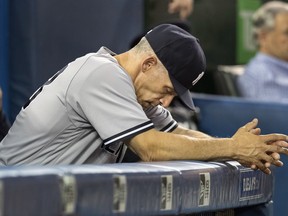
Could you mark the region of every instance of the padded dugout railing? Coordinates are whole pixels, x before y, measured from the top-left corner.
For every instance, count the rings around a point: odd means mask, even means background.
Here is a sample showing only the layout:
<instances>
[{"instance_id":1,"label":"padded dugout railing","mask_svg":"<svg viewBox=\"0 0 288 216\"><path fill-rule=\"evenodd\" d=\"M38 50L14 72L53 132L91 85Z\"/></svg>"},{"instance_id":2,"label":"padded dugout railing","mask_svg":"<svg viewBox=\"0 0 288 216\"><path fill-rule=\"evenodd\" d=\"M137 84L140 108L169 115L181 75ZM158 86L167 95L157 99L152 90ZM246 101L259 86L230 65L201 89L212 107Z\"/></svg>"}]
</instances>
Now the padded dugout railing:
<instances>
[{"instance_id":1,"label":"padded dugout railing","mask_svg":"<svg viewBox=\"0 0 288 216\"><path fill-rule=\"evenodd\" d=\"M131 163L118 164L69 166L44 167L0 167L0 215L11 216L34 216L73 215L81 216L110 215L146 215L215 215L210 212L227 212L223 214L218 213L217 215L234 215L233 209L267 203L271 200L273 179L272 175L266 175L260 171L256 171L240 166L237 162L215 163L208 163L193 161L175 161L171 162Z\"/></svg>"}]
</instances>

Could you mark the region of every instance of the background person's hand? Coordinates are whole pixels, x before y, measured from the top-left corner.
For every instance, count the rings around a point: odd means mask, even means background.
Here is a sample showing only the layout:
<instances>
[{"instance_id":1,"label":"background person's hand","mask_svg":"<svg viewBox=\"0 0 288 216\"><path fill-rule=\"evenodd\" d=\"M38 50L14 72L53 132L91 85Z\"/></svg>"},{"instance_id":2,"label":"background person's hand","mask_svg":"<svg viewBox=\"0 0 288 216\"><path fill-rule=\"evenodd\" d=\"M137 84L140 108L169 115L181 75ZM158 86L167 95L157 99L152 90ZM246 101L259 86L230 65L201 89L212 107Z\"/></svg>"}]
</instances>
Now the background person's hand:
<instances>
[{"instance_id":1,"label":"background person's hand","mask_svg":"<svg viewBox=\"0 0 288 216\"><path fill-rule=\"evenodd\" d=\"M235 145L235 153L234 158L244 166L247 166L255 169L258 168L266 174L270 174L272 172L269 168L271 164L278 166L282 166L283 164L280 160L280 154L284 154L288 155L288 150L282 146L287 146L287 136L282 134L277 134L259 135L261 130L257 128L258 121L259 120L255 119L244 126L238 129L238 131L234 134L232 138L234 141L233 145Z\"/></svg>"},{"instance_id":2,"label":"background person's hand","mask_svg":"<svg viewBox=\"0 0 288 216\"><path fill-rule=\"evenodd\" d=\"M179 16L181 20L186 20L191 14L193 10L194 0L170 0L169 4L168 5L168 12L171 14L179 13Z\"/></svg>"}]
</instances>

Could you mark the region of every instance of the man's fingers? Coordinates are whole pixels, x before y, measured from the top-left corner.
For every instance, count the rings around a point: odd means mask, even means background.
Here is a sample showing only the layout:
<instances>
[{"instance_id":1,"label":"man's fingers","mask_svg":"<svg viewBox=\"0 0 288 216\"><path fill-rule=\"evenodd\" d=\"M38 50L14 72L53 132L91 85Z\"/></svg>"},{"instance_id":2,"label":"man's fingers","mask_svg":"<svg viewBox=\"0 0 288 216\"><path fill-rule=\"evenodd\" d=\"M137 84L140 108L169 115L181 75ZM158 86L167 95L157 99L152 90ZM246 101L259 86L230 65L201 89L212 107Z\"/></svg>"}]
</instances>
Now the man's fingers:
<instances>
[{"instance_id":1,"label":"man's fingers","mask_svg":"<svg viewBox=\"0 0 288 216\"><path fill-rule=\"evenodd\" d=\"M264 152L261 156L260 162L261 160L263 164L264 162L264 164L267 163L267 165L270 164L274 164L275 162L274 158L270 155L265 154ZM270 166L271 165L267 166L270 167Z\"/></svg>"},{"instance_id":2,"label":"man's fingers","mask_svg":"<svg viewBox=\"0 0 288 216\"><path fill-rule=\"evenodd\" d=\"M267 167L267 168L271 166L271 164L272 164L279 167L282 166L283 166L283 162L281 161L280 160L280 154L275 152L272 153L272 154L265 156L263 156L263 161L265 161L265 167Z\"/></svg>"},{"instance_id":3,"label":"man's fingers","mask_svg":"<svg viewBox=\"0 0 288 216\"><path fill-rule=\"evenodd\" d=\"M274 163L275 166L279 167L283 166L283 162L279 160L275 160Z\"/></svg>"},{"instance_id":4,"label":"man's fingers","mask_svg":"<svg viewBox=\"0 0 288 216\"><path fill-rule=\"evenodd\" d=\"M254 170L259 169L263 172L267 174L272 174L270 169L271 165L279 166L283 166L283 164L280 160L280 154L284 154L288 155L288 136L283 134L273 134L261 135L261 129L257 128L258 122L256 118L242 127L235 133L233 137L237 145L238 151L238 155L236 158L239 162Z\"/></svg>"},{"instance_id":5,"label":"man's fingers","mask_svg":"<svg viewBox=\"0 0 288 216\"><path fill-rule=\"evenodd\" d=\"M258 119L254 118L256 119L254 119L250 122L249 122L245 125L241 128L248 132L252 130L253 129L255 129L258 123Z\"/></svg>"},{"instance_id":6,"label":"man's fingers","mask_svg":"<svg viewBox=\"0 0 288 216\"><path fill-rule=\"evenodd\" d=\"M259 160L255 160L250 162L240 159L242 160L238 160L238 161L242 166L249 167L254 170L258 170L258 169L265 173L266 174L271 174L271 170L269 168L271 164L268 162L264 163Z\"/></svg>"},{"instance_id":7,"label":"man's fingers","mask_svg":"<svg viewBox=\"0 0 288 216\"><path fill-rule=\"evenodd\" d=\"M283 166L283 162L279 160L275 160L273 163L273 165L278 166L276 167L280 167ZM266 162L265 165L266 168L268 168L272 165L271 164L270 162Z\"/></svg>"},{"instance_id":8,"label":"man's fingers","mask_svg":"<svg viewBox=\"0 0 288 216\"><path fill-rule=\"evenodd\" d=\"M280 154L275 152L274 152L269 155L275 160L280 160Z\"/></svg>"},{"instance_id":9,"label":"man's fingers","mask_svg":"<svg viewBox=\"0 0 288 216\"><path fill-rule=\"evenodd\" d=\"M260 162L256 162L255 164L260 170L266 174L270 175L271 173L271 171L268 167L264 166L266 165Z\"/></svg>"},{"instance_id":10,"label":"man's fingers","mask_svg":"<svg viewBox=\"0 0 288 216\"><path fill-rule=\"evenodd\" d=\"M288 148L288 142L280 140L281 141L276 141L268 143L266 144L272 145L276 145L282 147Z\"/></svg>"},{"instance_id":11,"label":"man's fingers","mask_svg":"<svg viewBox=\"0 0 288 216\"><path fill-rule=\"evenodd\" d=\"M266 143L271 143L279 141L286 141L288 140L287 135L281 134L270 134L266 135L260 135L262 141Z\"/></svg>"},{"instance_id":12,"label":"man's fingers","mask_svg":"<svg viewBox=\"0 0 288 216\"><path fill-rule=\"evenodd\" d=\"M249 132L255 135L260 135L261 133L261 129L260 128L256 128L249 131Z\"/></svg>"},{"instance_id":13,"label":"man's fingers","mask_svg":"<svg viewBox=\"0 0 288 216\"><path fill-rule=\"evenodd\" d=\"M266 168L268 168L272 165L271 164L270 162L266 162L265 165Z\"/></svg>"},{"instance_id":14,"label":"man's fingers","mask_svg":"<svg viewBox=\"0 0 288 216\"><path fill-rule=\"evenodd\" d=\"M288 155L288 149L286 148L285 148L278 146L270 145L268 149L267 148L267 152L271 152L274 153L274 152L276 153Z\"/></svg>"}]
</instances>

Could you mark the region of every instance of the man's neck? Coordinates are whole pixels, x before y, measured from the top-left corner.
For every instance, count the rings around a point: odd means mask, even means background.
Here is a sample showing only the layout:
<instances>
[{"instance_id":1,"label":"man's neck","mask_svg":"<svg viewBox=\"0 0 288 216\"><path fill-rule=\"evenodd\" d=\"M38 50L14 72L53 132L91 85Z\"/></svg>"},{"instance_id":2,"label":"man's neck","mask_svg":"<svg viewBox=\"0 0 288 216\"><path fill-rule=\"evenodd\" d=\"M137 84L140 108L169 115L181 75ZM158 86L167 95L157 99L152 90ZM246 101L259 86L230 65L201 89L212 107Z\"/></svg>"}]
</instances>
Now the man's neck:
<instances>
[{"instance_id":1,"label":"man's neck","mask_svg":"<svg viewBox=\"0 0 288 216\"><path fill-rule=\"evenodd\" d=\"M125 69L125 70L130 76L134 83L135 78L136 80L137 74L138 74L140 70L138 70L139 65L137 59L136 57L135 59L135 55L132 55L131 51L127 51L127 52L119 54L119 55L114 56L118 62L121 67Z\"/></svg>"}]
</instances>

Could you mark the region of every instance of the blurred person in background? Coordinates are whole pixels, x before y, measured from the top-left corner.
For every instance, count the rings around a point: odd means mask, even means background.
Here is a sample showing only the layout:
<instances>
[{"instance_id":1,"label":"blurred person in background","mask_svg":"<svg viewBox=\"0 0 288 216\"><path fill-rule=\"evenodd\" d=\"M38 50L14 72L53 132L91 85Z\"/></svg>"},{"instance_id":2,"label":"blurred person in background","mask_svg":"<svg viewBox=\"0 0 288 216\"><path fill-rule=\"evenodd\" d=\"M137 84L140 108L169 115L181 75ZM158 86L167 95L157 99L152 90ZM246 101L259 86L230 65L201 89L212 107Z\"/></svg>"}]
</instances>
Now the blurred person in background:
<instances>
[{"instance_id":1,"label":"blurred person in background","mask_svg":"<svg viewBox=\"0 0 288 216\"><path fill-rule=\"evenodd\" d=\"M271 101L281 101L285 100L288 101L288 3L277 1L272 1L263 5L253 14L252 23L254 36L258 46L258 51L255 57L252 58L245 68L244 74L238 77L237 83L241 96L248 98L250 98Z\"/></svg>"},{"instance_id":2,"label":"blurred person in background","mask_svg":"<svg viewBox=\"0 0 288 216\"><path fill-rule=\"evenodd\" d=\"M2 97L3 95L1 87L0 89L0 141L5 137L8 132L10 127L10 123L6 117L3 110L2 103Z\"/></svg>"}]
</instances>

